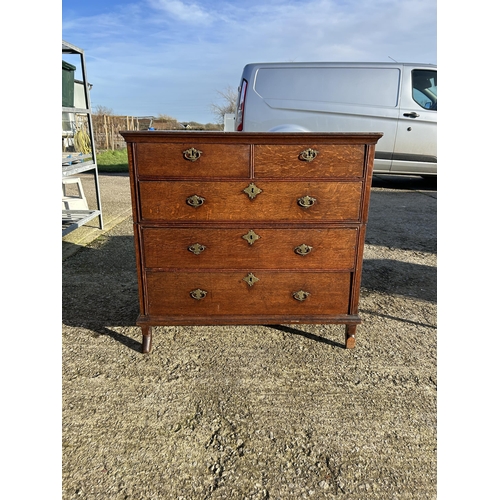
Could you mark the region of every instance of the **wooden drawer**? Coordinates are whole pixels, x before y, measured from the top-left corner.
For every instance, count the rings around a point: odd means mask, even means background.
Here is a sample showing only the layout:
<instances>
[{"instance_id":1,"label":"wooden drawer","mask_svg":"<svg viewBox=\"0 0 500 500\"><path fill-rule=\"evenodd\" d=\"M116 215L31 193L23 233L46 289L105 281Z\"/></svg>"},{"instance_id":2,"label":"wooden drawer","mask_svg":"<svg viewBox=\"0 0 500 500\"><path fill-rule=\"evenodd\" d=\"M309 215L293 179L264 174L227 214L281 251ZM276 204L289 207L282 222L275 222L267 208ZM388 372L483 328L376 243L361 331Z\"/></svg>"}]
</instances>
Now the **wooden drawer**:
<instances>
[{"instance_id":1,"label":"wooden drawer","mask_svg":"<svg viewBox=\"0 0 500 500\"><path fill-rule=\"evenodd\" d=\"M238 272L200 272L196 273L170 272L147 272L147 314L152 316L179 315L190 317L197 316L244 315L327 315L348 314L351 278L350 272L334 273L284 273L265 271L255 271L254 275L258 280L250 287L244 279L249 273L240 271ZM303 301L297 300L293 294L298 293L300 298L304 297L304 292L310 294Z\"/></svg>"},{"instance_id":2,"label":"wooden drawer","mask_svg":"<svg viewBox=\"0 0 500 500\"><path fill-rule=\"evenodd\" d=\"M195 227L191 228L144 228L142 234L145 264L146 268L163 268L192 270L197 269L244 269L248 268L259 269L350 270L354 269L358 232L357 228L311 229L265 229L251 226L247 229L207 229Z\"/></svg>"},{"instance_id":3,"label":"wooden drawer","mask_svg":"<svg viewBox=\"0 0 500 500\"><path fill-rule=\"evenodd\" d=\"M136 162L139 176L166 177L184 177L189 178L202 177L222 178L249 177L250 169L250 146L235 144L198 144L194 142L165 144L159 143L136 144ZM193 149L201 152L198 159L191 161L185 158L190 156L184 152Z\"/></svg>"},{"instance_id":4,"label":"wooden drawer","mask_svg":"<svg viewBox=\"0 0 500 500\"><path fill-rule=\"evenodd\" d=\"M302 145L255 145L254 154L254 171L255 178L330 178L363 177L365 150L364 145L350 145L304 144ZM309 158L316 153L315 158L308 161L302 157Z\"/></svg>"},{"instance_id":5,"label":"wooden drawer","mask_svg":"<svg viewBox=\"0 0 500 500\"><path fill-rule=\"evenodd\" d=\"M362 182L287 182L257 181L254 186L261 192L252 199L243 191L250 186L250 182L191 182L141 181L139 190L142 221L267 221L290 222L339 221L359 221L362 187ZM197 207L190 206L187 201L194 196L203 199L203 204ZM313 204L307 208L300 207L299 203L301 199Z\"/></svg>"}]
</instances>

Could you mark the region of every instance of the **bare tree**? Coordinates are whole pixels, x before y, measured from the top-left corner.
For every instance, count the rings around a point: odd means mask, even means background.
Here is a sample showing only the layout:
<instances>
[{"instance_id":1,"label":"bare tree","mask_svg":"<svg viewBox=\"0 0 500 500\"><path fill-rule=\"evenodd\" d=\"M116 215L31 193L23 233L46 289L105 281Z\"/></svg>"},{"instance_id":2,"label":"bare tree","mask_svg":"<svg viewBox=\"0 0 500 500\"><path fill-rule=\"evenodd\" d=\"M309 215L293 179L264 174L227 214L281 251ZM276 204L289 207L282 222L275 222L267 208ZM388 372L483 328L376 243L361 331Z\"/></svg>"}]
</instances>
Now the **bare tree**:
<instances>
[{"instance_id":1,"label":"bare tree","mask_svg":"<svg viewBox=\"0 0 500 500\"><path fill-rule=\"evenodd\" d=\"M236 113L238 93L233 87L227 86L225 90L221 91L217 91L223 100L222 104L216 103L212 103L211 106L212 114L216 117L219 124L224 124L224 115L231 113Z\"/></svg>"},{"instance_id":2,"label":"bare tree","mask_svg":"<svg viewBox=\"0 0 500 500\"><path fill-rule=\"evenodd\" d=\"M112 109L101 105L96 105L93 110L93 114L96 115L106 115L111 116L114 114Z\"/></svg>"}]
</instances>

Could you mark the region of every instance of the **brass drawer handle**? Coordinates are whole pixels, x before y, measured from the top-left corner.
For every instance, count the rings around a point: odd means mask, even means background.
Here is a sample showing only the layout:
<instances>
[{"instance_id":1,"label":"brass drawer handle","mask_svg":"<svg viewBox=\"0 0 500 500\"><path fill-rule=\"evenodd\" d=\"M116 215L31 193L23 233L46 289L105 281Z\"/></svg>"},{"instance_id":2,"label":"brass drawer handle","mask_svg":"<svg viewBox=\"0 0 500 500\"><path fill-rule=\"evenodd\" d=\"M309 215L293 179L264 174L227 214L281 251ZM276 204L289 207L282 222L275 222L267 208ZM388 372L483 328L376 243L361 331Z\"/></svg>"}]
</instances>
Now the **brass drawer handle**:
<instances>
[{"instance_id":1,"label":"brass drawer handle","mask_svg":"<svg viewBox=\"0 0 500 500\"><path fill-rule=\"evenodd\" d=\"M311 252L313 247L305 244L303 244L294 248L294 252L299 255L303 256L307 255Z\"/></svg>"},{"instance_id":2,"label":"brass drawer handle","mask_svg":"<svg viewBox=\"0 0 500 500\"><path fill-rule=\"evenodd\" d=\"M249 230L246 234L241 237L244 239L251 245L261 237L252 230Z\"/></svg>"},{"instance_id":3,"label":"brass drawer handle","mask_svg":"<svg viewBox=\"0 0 500 500\"><path fill-rule=\"evenodd\" d=\"M298 199L297 201L299 205L300 206L304 208L308 208L314 205L315 202L317 201L316 198L307 195Z\"/></svg>"},{"instance_id":4,"label":"brass drawer handle","mask_svg":"<svg viewBox=\"0 0 500 500\"><path fill-rule=\"evenodd\" d=\"M310 294L310 293L303 290L298 290L300 291L293 292L293 298L299 301L305 301L308 297Z\"/></svg>"},{"instance_id":5,"label":"brass drawer handle","mask_svg":"<svg viewBox=\"0 0 500 500\"><path fill-rule=\"evenodd\" d=\"M202 253L206 248L204 245L197 243L190 245L188 248L189 251L196 255L198 255Z\"/></svg>"},{"instance_id":6,"label":"brass drawer handle","mask_svg":"<svg viewBox=\"0 0 500 500\"><path fill-rule=\"evenodd\" d=\"M190 295L191 297L196 300L201 300L207 296L208 292L204 290L201 289L191 290Z\"/></svg>"},{"instance_id":7,"label":"brass drawer handle","mask_svg":"<svg viewBox=\"0 0 500 500\"><path fill-rule=\"evenodd\" d=\"M186 203L191 206L195 208L197 208L204 204L205 198L202 197L197 195L192 195L194 196L191 196L186 199Z\"/></svg>"},{"instance_id":8,"label":"brass drawer handle","mask_svg":"<svg viewBox=\"0 0 500 500\"><path fill-rule=\"evenodd\" d=\"M183 155L185 159L190 161L193 162L199 159L202 153L203 152L194 148L191 148L184 151L183 150Z\"/></svg>"},{"instance_id":9,"label":"brass drawer handle","mask_svg":"<svg viewBox=\"0 0 500 500\"><path fill-rule=\"evenodd\" d=\"M300 153L299 155L299 159L303 161L310 162L314 160L317 156L319 152L319 151L309 148Z\"/></svg>"}]
</instances>

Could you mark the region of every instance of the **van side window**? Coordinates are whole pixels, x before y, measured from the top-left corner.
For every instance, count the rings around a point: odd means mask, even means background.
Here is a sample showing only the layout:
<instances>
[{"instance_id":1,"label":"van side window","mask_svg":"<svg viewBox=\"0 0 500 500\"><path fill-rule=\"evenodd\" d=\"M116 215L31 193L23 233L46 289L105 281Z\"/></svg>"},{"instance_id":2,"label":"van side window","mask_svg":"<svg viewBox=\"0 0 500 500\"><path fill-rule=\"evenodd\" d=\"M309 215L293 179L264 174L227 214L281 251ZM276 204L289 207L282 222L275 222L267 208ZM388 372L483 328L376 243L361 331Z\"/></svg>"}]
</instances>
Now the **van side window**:
<instances>
[{"instance_id":1,"label":"van side window","mask_svg":"<svg viewBox=\"0 0 500 500\"><path fill-rule=\"evenodd\" d=\"M334 103L349 105L384 106L397 108L398 102L398 92L400 81L400 70L396 68L332 68L324 67L318 68L299 67L295 68L263 68L258 71L254 89L264 100L285 100L306 105L311 102Z\"/></svg>"},{"instance_id":2,"label":"van side window","mask_svg":"<svg viewBox=\"0 0 500 500\"><path fill-rule=\"evenodd\" d=\"M423 108L429 110L437 110L437 71L431 70L412 70L412 92L413 100Z\"/></svg>"}]
</instances>

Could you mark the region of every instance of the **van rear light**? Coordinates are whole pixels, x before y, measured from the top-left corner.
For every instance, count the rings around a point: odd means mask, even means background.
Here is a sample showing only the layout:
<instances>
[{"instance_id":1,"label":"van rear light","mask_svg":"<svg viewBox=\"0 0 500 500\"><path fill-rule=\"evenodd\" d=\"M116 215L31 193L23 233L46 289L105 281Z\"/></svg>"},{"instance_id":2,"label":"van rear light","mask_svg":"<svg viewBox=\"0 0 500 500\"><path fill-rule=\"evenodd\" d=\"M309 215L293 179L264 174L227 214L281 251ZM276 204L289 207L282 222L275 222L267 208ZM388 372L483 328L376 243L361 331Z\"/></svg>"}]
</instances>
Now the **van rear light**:
<instances>
[{"instance_id":1,"label":"van rear light","mask_svg":"<svg viewBox=\"0 0 500 500\"><path fill-rule=\"evenodd\" d=\"M235 123L235 131L243 131L243 122L245 103L247 87L248 82L243 78L242 82L239 98Z\"/></svg>"}]
</instances>

